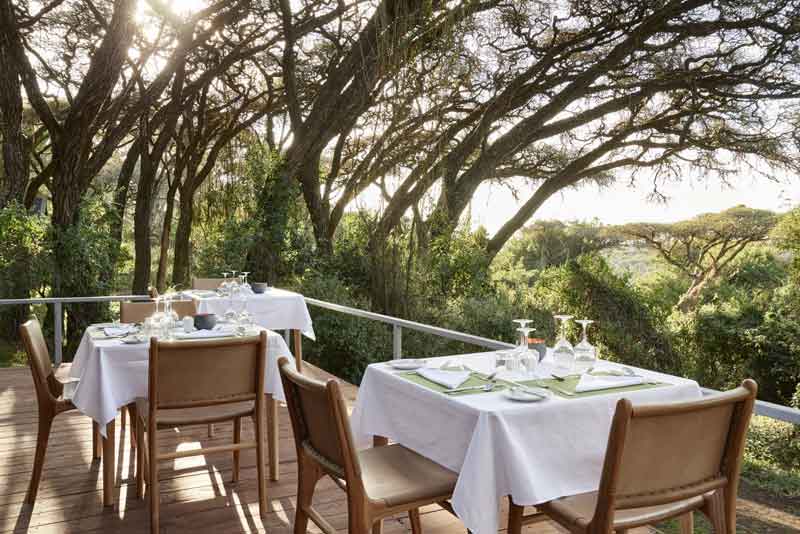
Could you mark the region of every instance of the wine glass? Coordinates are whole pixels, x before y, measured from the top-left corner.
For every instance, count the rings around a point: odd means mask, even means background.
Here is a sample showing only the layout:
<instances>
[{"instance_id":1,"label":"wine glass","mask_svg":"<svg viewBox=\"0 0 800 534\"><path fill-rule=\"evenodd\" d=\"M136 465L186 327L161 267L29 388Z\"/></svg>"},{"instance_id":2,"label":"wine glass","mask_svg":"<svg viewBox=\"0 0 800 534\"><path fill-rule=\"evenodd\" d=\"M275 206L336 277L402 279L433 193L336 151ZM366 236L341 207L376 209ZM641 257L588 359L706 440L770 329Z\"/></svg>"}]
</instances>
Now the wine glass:
<instances>
[{"instance_id":1,"label":"wine glass","mask_svg":"<svg viewBox=\"0 0 800 534\"><path fill-rule=\"evenodd\" d=\"M237 285L233 285L232 282L230 287L229 285L228 298L228 307L224 313L224 318L227 322L234 323L238 317L238 313L234 308L234 300L239 301L241 294L241 288Z\"/></svg>"},{"instance_id":2,"label":"wine glass","mask_svg":"<svg viewBox=\"0 0 800 534\"><path fill-rule=\"evenodd\" d=\"M574 348L574 365L576 373L582 373L587 372L595 365L597 358L597 352L595 347L588 342L587 330L589 325L593 324L594 320L583 319L575 321L582 326L582 339Z\"/></svg>"},{"instance_id":3,"label":"wine glass","mask_svg":"<svg viewBox=\"0 0 800 534\"><path fill-rule=\"evenodd\" d=\"M528 342L530 332L535 329L524 327L518 328L520 334L520 343L517 349L517 352L521 370L528 378L535 378L535 372L538 365L538 353L530 349Z\"/></svg>"},{"instance_id":4,"label":"wine glass","mask_svg":"<svg viewBox=\"0 0 800 534\"><path fill-rule=\"evenodd\" d=\"M251 272L245 271L241 273L243 277L242 285L248 293L252 291L251 287L248 281L248 277L250 273Z\"/></svg>"},{"instance_id":5,"label":"wine glass","mask_svg":"<svg viewBox=\"0 0 800 534\"><path fill-rule=\"evenodd\" d=\"M570 315L555 315L554 318L560 322L560 332L559 337L554 347L553 354L556 366L561 371L566 372L570 372L573 366L575 357L573 345L566 339L566 323L574 317Z\"/></svg>"},{"instance_id":6,"label":"wine glass","mask_svg":"<svg viewBox=\"0 0 800 534\"><path fill-rule=\"evenodd\" d=\"M222 273L224 279L220 284L217 290L221 297L227 294L229 286L228 276L230 275L230 271L226 271Z\"/></svg>"}]
</instances>

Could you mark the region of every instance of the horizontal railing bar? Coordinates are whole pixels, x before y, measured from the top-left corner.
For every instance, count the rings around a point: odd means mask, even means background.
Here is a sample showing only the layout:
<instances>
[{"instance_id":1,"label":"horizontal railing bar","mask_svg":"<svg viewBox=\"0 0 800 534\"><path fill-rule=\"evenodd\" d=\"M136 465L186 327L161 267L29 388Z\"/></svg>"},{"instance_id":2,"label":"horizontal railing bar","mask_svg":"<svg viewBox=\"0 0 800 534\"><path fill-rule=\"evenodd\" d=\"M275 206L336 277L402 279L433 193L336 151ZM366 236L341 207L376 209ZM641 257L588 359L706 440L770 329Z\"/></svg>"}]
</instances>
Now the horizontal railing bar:
<instances>
[{"instance_id":1,"label":"horizontal railing bar","mask_svg":"<svg viewBox=\"0 0 800 534\"><path fill-rule=\"evenodd\" d=\"M424 324L354 308L306 297L305 299L308 304L346 314L412 329L489 348L498 349L514 348L513 344L498 341ZM800 410L793 408L765 401L757 400L755 404L755 414L794 424L800 424ZM705 395L719 392L708 388L700 388Z\"/></svg>"},{"instance_id":2,"label":"horizontal railing bar","mask_svg":"<svg viewBox=\"0 0 800 534\"><path fill-rule=\"evenodd\" d=\"M85 303L108 302L137 301L148 300L151 298L147 295L116 295L112 296L75 297L50 297L22 299L0 299L0 306L5 305L21 305L26 304L30 305L43 304L68 303Z\"/></svg>"},{"instance_id":3,"label":"horizontal railing bar","mask_svg":"<svg viewBox=\"0 0 800 534\"><path fill-rule=\"evenodd\" d=\"M790 407L761 400L756 400L754 408L754 414L794 424L800 424L800 410ZM718 390L707 388L701 388L704 395L710 395L720 393Z\"/></svg>"},{"instance_id":4,"label":"horizontal railing bar","mask_svg":"<svg viewBox=\"0 0 800 534\"><path fill-rule=\"evenodd\" d=\"M483 337L460 332L381 314L306 297L306 302L311 305L326 309L402 327L435 335L442 337L496 350L514 348L515 345Z\"/></svg>"},{"instance_id":5,"label":"horizontal railing bar","mask_svg":"<svg viewBox=\"0 0 800 534\"><path fill-rule=\"evenodd\" d=\"M478 346L497 350L515 348L513 344L408 320L328 302L312 298L305 297L305 301L310 305L353 316L363 318L430 334ZM0 299L0 305L24 305L68 303L117 302L150 300L149 295L114 295L112 296L77 297L55 297L20 299ZM794 408L765 401L757 400L755 404L755 414L794 424L800 424L800 410ZM704 395L718 393L718 391L708 388L701 388Z\"/></svg>"}]
</instances>

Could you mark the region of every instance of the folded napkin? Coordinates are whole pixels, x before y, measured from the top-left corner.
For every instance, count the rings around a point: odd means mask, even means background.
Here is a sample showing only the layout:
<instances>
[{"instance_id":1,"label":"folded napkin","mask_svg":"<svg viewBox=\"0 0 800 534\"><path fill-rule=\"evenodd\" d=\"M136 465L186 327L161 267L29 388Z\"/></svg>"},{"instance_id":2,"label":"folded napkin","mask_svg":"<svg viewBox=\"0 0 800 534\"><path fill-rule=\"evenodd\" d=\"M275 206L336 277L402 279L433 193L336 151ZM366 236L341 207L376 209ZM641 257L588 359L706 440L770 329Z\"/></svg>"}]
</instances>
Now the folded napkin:
<instances>
[{"instance_id":1,"label":"folded napkin","mask_svg":"<svg viewBox=\"0 0 800 534\"><path fill-rule=\"evenodd\" d=\"M423 368L416 371L417 374L435 383L448 388L453 389L458 387L469 379L471 373L468 371L458 370L460 371L450 370L446 370L431 368Z\"/></svg>"},{"instance_id":2,"label":"folded napkin","mask_svg":"<svg viewBox=\"0 0 800 534\"><path fill-rule=\"evenodd\" d=\"M579 393L631 386L639 385L644 383L644 378L640 376L627 376L629 375L617 376L583 374L575 388L575 392Z\"/></svg>"},{"instance_id":3,"label":"folded napkin","mask_svg":"<svg viewBox=\"0 0 800 534\"><path fill-rule=\"evenodd\" d=\"M233 331L213 330L198 330L188 333L178 333L174 335L178 339L198 339L211 338L230 337L234 335Z\"/></svg>"},{"instance_id":4,"label":"folded napkin","mask_svg":"<svg viewBox=\"0 0 800 534\"><path fill-rule=\"evenodd\" d=\"M130 325L122 325L117 327L107 327L103 328L103 333L108 337L117 337L126 335L133 332L137 331L137 327Z\"/></svg>"}]
</instances>

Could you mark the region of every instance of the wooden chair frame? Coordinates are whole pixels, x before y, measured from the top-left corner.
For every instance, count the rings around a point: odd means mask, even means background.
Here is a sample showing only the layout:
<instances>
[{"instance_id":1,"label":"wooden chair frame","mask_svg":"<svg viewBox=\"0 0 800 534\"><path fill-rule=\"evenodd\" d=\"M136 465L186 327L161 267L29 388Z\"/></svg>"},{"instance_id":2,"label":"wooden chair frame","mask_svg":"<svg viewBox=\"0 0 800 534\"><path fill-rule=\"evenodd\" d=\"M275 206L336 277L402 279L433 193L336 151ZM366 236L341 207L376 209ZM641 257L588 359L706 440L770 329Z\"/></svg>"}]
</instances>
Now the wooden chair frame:
<instances>
[{"instance_id":1,"label":"wooden chair frame","mask_svg":"<svg viewBox=\"0 0 800 534\"><path fill-rule=\"evenodd\" d=\"M209 290L211 291L216 290L225 279L223 278L198 278L192 277L192 289L201 290Z\"/></svg>"},{"instance_id":2,"label":"wooden chair frame","mask_svg":"<svg viewBox=\"0 0 800 534\"><path fill-rule=\"evenodd\" d=\"M696 401L634 406L628 398L618 401L610 433L594 514L590 520L577 523L560 521L560 514L554 513L551 502L541 505L540 510L576 534L607 534L613 532L622 533L631 528L651 524L651 520L623 527L615 526L615 512L684 503L683 507L676 507L673 513L659 515L658 521L679 517L681 533L693 533L693 511L699 511L707 516L717 534L736 534L736 505L740 471L747 430L755 402L758 387L754 381L748 379L738 388ZM671 487L667 486L654 491L630 493L619 492L624 454L632 426L647 419L668 416L696 415L705 411L732 406L718 471L713 476ZM523 507L511 503L508 530L510 534L519 534L522 525L538 520L538 516L523 516Z\"/></svg>"},{"instance_id":3,"label":"wooden chair frame","mask_svg":"<svg viewBox=\"0 0 800 534\"><path fill-rule=\"evenodd\" d=\"M58 378L50 360L50 356L42 334L41 327L37 319L33 318L20 325L20 334L27 353L36 393L38 410L38 427L33 469L25 500L26 504L33 505L37 495L53 420L61 413L76 409L72 402L63 398L63 384ZM94 459L99 459L101 455L99 428L97 424L93 422L93 442L92 451ZM69 366L65 363L59 371L68 371Z\"/></svg>"},{"instance_id":4,"label":"wooden chair frame","mask_svg":"<svg viewBox=\"0 0 800 534\"><path fill-rule=\"evenodd\" d=\"M287 358L281 357L278 362L296 444L298 471L298 492L294 530L294 534L305 534L309 519L327 534L334 534L338 531L312 507L312 499L317 482L326 475L347 493L348 511L348 533L353 534L380 534L383 518L402 512L408 513L413 534L421 534L419 507L436 503L452 513L452 509L447 501L452 496L448 494L434 498L388 506L383 502L371 500L365 489L360 466L350 429L347 408L338 381L332 380L322 383L296 371ZM298 387L324 391L335 421L335 436L331 436L331 440L337 440L342 450L343 465L337 465L316 451L309 441L297 394Z\"/></svg>"},{"instance_id":5,"label":"wooden chair frame","mask_svg":"<svg viewBox=\"0 0 800 534\"><path fill-rule=\"evenodd\" d=\"M136 464L136 485L138 498L143 498L146 482L150 498L151 533L159 533L159 462L192 456L228 452L233 454L232 482L237 482L239 478L239 458L241 450L255 448L257 459L259 505L262 518L268 512L265 471L265 413L264 377L267 346L267 333L262 331L257 338L231 338L198 341L162 342L152 337L150 346L148 414L146 423L142 413L136 413L136 434L138 442ZM203 398L204 392L198 392L198 399L169 404L166 408L159 405L159 354L161 350L177 348L188 351L202 349L218 349L223 352L227 347L257 344L257 360L253 392L224 398ZM159 423L159 413L174 409L201 408L244 402L254 401L253 417L255 424L256 441L241 442L241 416L233 418L216 418L200 414L185 425L201 425L232 420L234 424L233 444L184 451L160 452L158 446L158 429L173 428L173 424L163 425Z\"/></svg>"}]
</instances>

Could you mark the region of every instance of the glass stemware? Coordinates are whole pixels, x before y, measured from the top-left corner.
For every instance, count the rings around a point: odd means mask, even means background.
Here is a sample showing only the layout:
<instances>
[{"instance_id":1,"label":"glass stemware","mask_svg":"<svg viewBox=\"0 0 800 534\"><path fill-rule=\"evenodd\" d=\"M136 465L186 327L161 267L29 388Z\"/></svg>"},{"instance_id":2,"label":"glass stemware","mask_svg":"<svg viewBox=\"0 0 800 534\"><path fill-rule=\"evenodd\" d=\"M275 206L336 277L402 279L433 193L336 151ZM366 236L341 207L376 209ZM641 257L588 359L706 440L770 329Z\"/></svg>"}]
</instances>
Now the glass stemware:
<instances>
[{"instance_id":1,"label":"glass stemware","mask_svg":"<svg viewBox=\"0 0 800 534\"><path fill-rule=\"evenodd\" d=\"M252 291L251 287L248 281L248 277L250 273L251 272L245 271L241 272L243 279L241 284L248 293Z\"/></svg>"},{"instance_id":2,"label":"glass stemware","mask_svg":"<svg viewBox=\"0 0 800 534\"><path fill-rule=\"evenodd\" d=\"M574 348L574 354L575 360L574 365L576 373L582 373L587 372L595 365L597 358L597 352L595 347L588 342L587 330L589 325L593 324L594 320L583 319L575 321L582 326L582 339Z\"/></svg>"},{"instance_id":3,"label":"glass stemware","mask_svg":"<svg viewBox=\"0 0 800 534\"><path fill-rule=\"evenodd\" d=\"M566 339L566 329L567 321L571 320L573 316L567 315L554 315L555 319L560 321L559 337L554 347L553 354L556 367L563 372L570 372L574 364L575 355L573 345Z\"/></svg>"},{"instance_id":4,"label":"glass stemware","mask_svg":"<svg viewBox=\"0 0 800 534\"><path fill-rule=\"evenodd\" d=\"M228 306L224 314L224 318L227 322L234 323L238 317L238 313L234 308L234 301L238 302L241 296L241 289L238 285L234 285L233 281L229 287L228 296Z\"/></svg>"},{"instance_id":5,"label":"glass stemware","mask_svg":"<svg viewBox=\"0 0 800 534\"><path fill-rule=\"evenodd\" d=\"M229 270L221 273L224 278L218 287L217 292L222 296L227 295L229 287L229 282L228 277L230 274Z\"/></svg>"},{"instance_id":6,"label":"glass stemware","mask_svg":"<svg viewBox=\"0 0 800 534\"><path fill-rule=\"evenodd\" d=\"M520 332L520 344L517 350L518 357L521 369L520 369L528 378L535 378L535 372L538 365L538 353L530 349L528 341L530 332L535 329L522 327L517 330Z\"/></svg>"}]
</instances>

